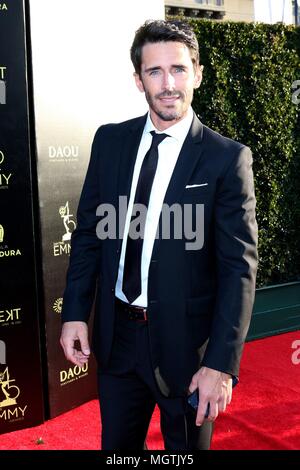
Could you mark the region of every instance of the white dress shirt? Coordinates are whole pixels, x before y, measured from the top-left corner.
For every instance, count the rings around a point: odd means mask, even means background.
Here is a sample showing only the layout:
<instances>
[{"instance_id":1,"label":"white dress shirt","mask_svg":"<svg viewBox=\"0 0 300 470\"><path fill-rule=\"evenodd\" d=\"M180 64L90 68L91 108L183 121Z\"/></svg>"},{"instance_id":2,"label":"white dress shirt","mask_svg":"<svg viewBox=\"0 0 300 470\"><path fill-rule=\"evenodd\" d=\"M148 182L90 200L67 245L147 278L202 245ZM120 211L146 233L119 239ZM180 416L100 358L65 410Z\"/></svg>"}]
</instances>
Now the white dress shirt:
<instances>
[{"instance_id":1,"label":"white dress shirt","mask_svg":"<svg viewBox=\"0 0 300 470\"><path fill-rule=\"evenodd\" d=\"M160 133L166 133L169 137L165 138L158 148L159 155L158 162L149 201L145 226L145 231L142 251L141 270L141 295L131 304L147 308L148 273L157 229L161 211L167 189L176 163L184 141L190 128L193 118L193 113L192 108L189 108L187 116L183 119L162 132L157 130L153 124L149 112L146 122L139 147L135 164L133 175L123 238L115 295L124 302L129 302L122 290L122 283L127 239L135 195L138 180L143 160L151 145L152 139L151 130Z\"/></svg>"}]
</instances>

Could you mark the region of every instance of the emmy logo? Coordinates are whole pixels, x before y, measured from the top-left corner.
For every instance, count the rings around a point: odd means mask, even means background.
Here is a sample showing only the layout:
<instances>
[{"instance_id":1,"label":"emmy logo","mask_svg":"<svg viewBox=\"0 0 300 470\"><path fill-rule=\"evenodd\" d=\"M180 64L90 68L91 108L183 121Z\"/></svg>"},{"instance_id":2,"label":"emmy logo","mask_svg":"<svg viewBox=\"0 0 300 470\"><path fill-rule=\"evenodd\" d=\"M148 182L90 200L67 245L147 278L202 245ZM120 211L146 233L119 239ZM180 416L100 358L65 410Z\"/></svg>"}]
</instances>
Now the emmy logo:
<instances>
[{"instance_id":1,"label":"emmy logo","mask_svg":"<svg viewBox=\"0 0 300 470\"><path fill-rule=\"evenodd\" d=\"M3 243L4 239L4 229L2 225L0 225L0 243Z\"/></svg>"},{"instance_id":2,"label":"emmy logo","mask_svg":"<svg viewBox=\"0 0 300 470\"><path fill-rule=\"evenodd\" d=\"M72 219L71 221L72 214L70 214L69 205L68 200L66 204L67 205L59 207L59 213L61 217L63 220L63 222L66 232L62 237L62 241L67 241L71 240L72 231L76 228L76 224Z\"/></svg>"},{"instance_id":3,"label":"emmy logo","mask_svg":"<svg viewBox=\"0 0 300 470\"><path fill-rule=\"evenodd\" d=\"M9 373L8 371L8 367L4 370L5 371L0 373L0 382L1 390L5 398L1 401L0 402L0 408L2 408L7 407L12 405L16 405L16 400L20 394L20 388L15 385L10 385L10 383L15 381L15 379L10 379Z\"/></svg>"}]
</instances>

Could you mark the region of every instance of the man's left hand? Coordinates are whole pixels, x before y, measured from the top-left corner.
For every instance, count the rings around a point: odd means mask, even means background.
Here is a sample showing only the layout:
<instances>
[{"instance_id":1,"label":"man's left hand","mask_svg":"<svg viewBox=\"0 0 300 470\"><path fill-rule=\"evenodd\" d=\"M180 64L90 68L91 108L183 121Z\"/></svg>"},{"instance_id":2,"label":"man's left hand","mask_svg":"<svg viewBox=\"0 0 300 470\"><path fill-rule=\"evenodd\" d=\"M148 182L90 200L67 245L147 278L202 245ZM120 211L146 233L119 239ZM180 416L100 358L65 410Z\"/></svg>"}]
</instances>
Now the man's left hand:
<instances>
[{"instance_id":1,"label":"man's left hand","mask_svg":"<svg viewBox=\"0 0 300 470\"><path fill-rule=\"evenodd\" d=\"M192 393L198 388L199 392L199 402L196 419L196 425L201 426L204 421L208 403L210 404L209 413L207 420L210 421L214 421L217 417L219 412L225 411L228 404L230 404L232 395L232 379L231 375L206 367L201 367L193 377L189 387L189 392Z\"/></svg>"}]
</instances>

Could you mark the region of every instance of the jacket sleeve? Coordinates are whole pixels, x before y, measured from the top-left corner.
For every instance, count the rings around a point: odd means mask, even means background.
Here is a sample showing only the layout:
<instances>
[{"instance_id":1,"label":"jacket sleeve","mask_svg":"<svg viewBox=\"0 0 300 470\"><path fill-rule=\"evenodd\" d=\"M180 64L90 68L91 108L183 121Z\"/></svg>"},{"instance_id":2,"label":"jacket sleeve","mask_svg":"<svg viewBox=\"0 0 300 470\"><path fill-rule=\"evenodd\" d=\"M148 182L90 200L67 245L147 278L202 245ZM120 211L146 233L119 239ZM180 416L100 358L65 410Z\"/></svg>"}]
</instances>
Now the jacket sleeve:
<instances>
[{"instance_id":1,"label":"jacket sleeve","mask_svg":"<svg viewBox=\"0 0 300 470\"><path fill-rule=\"evenodd\" d=\"M77 227L72 235L69 267L67 273L66 286L63 299L62 318L62 322L71 321L83 321L87 322L90 314L95 294L97 279L97 273L99 272L100 254L100 241L97 237L96 228L98 221L96 214L96 210L100 202L99 188L100 180L100 172L99 161L101 128L99 128L95 135L92 146L91 156L80 199L77 212Z\"/></svg>"},{"instance_id":2,"label":"jacket sleeve","mask_svg":"<svg viewBox=\"0 0 300 470\"><path fill-rule=\"evenodd\" d=\"M250 149L242 146L231 161L220 182L216 198L215 213L215 233L217 280L217 295L209 342L208 343L202 365L237 376L244 343L247 335L253 308L258 257L257 252L257 225L255 215L255 208L256 204L252 168L252 155Z\"/></svg>"}]
</instances>

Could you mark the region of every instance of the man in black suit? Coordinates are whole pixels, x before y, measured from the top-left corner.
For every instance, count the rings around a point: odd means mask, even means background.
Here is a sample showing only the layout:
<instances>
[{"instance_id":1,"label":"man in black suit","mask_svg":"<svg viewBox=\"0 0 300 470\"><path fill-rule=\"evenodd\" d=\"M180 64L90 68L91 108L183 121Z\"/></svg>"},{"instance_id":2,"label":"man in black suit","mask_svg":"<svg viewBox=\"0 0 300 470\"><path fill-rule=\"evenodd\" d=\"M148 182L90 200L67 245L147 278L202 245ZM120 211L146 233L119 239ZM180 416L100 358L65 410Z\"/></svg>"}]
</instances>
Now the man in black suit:
<instances>
[{"instance_id":1,"label":"man in black suit","mask_svg":"<svg viewBox=\"0 0 300 470\"><path fill-rule=\"evenodd\" d=\"M149 107L148 115L121 123L101 126L95 135L90 162L80 200L77 217L78 225L72 236L72 248L63 305L63 324L61 342L67 359L81 367L90 356L87 323L96 292L93 349L98 362L98 377L102 427L102 449L127 450L142 450L153 408L158 404L161 415L161 427L166 450L209 449L213 422L231 401L232 379L238 377L241 355L250 320L253 305L257 264L257 232L251 150L243 145L220 135L202 124L191 109L193 91L200 86L202 76L197 39L189 26L182 22L148 21L137 31L131 50L136 86L145 94ZM199 390L199 407L195 414L187 402L187 395ZM115 211L115 219L106 215L112 207ZM74 348L76 339L80 341L81 351Z\"/></svg>"}]
</instances>

